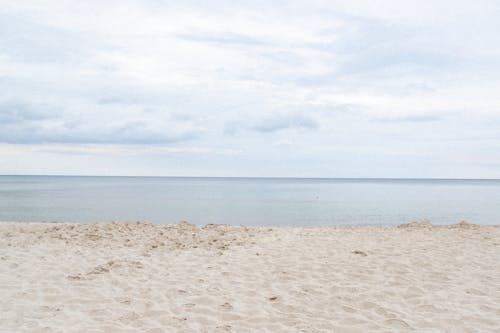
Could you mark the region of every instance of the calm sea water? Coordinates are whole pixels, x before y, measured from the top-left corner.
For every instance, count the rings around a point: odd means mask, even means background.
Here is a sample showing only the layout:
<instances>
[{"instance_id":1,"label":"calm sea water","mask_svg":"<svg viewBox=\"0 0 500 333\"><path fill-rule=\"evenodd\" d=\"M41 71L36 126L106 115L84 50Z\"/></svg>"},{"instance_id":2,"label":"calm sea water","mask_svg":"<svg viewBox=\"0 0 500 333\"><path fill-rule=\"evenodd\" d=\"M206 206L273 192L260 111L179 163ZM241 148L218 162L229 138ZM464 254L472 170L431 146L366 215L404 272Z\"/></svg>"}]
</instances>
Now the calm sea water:
<instances>
[{"instance_id":1,"label":"calm sea water","mask_svg":"<svg viewBox=\"0 0 500 333\"><path fill-rule=\"evenodd\" d=\"M288 179L266 178L186 178L164 177L69 177L47 176L0 176L0 221L85 221L138 220L159 223L174 223L181 220L187 220L197 224L218 223L249 225L341 225L376 224L390 225L416 220L427 219L436 224L446 224L466 220L470 222L486 224L500 224L500 180L420 180L386 179Z\"/></svg>"}]
</instances>

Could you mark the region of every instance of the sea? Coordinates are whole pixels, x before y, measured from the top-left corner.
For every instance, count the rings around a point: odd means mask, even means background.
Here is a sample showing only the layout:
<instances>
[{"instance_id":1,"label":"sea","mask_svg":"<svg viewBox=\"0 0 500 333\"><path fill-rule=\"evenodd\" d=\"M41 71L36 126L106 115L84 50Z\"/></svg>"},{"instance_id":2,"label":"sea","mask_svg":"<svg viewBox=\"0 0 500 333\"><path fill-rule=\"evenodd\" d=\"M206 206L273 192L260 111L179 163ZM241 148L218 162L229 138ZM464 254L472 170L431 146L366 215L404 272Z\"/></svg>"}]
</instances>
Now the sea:
<instances>
[{"instance_id":1,"label":"sea","mask_svg":"<svg viewBox=\"0 0 500 333\"><path fill-rule=\"evenodd\" d=\"M395 225L406 222L427 220L435 224L449 224L464 221L482 224L500 224L500 180L472 179L359 179L289 178L216 178L184 177L105 177L83 176L0 176L0 221L73 222L119 221L143 221L155 223L175 223L183 220L200 225L212 223L254 226L318 226L341 225Z\"/></svg>"}]
</instances>

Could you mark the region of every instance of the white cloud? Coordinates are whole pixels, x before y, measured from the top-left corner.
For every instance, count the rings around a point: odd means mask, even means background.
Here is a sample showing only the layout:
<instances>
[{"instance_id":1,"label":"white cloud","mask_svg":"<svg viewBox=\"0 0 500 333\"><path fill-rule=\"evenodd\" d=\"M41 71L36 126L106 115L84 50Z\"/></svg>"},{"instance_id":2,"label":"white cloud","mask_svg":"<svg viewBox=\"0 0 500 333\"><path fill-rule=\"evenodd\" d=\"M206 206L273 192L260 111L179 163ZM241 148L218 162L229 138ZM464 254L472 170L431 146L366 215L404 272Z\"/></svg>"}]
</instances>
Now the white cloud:
<instances>
[{"instance_id":1,"label":"white cloud","mask_svg":"<svg viewBox=\"0 0 500 333\"><path fill-rule=\"evenodd\" d=\"M349 1L206 2L192 1L23 1L5 0L0 9L0 142L38 146L66 145L62 152L81 151L80 145L92 144L109 148L108 159L121 154L120 146L168 145L169 149L153 149L150 157L160 163L156 172L174 161L168 156L180 149L190 156L175 154L176 165L190 165L183 170L198 175L221 174L262 175L349 176L349 164L358 176L445 176L446 167L463 176L500 177L494 156L500 145L498 122L500 118L500 42L498 38L500 5L495 1L404 1ZM39 148L15 156L33 162L30 173L37 173ZM408 161L418 159L419 163L403 170L388 163L402 156ZM103 171L97 147L86 152L96 154L94 162L85 166L98 173ZM18 164L4 163L0 155L0 173L18 173ZM238 151L238 159L229 162L215 152ZM44 164L44 169L51 173L64 173L60 163ZM204 151L203 162L212 165L212 169L197 167L196 154ZM145 163L127 171L148 174L151 163ZM292 174L286 164L269 165L276 157L295 164ZM481 167L471 165L457 157L471 154ZM362 171L362 155L369 156L371 169ZM258 174L245 167L253 163L264 165ZM463 149L444 149L461 139Z\"/></svg>"}]
</instances>

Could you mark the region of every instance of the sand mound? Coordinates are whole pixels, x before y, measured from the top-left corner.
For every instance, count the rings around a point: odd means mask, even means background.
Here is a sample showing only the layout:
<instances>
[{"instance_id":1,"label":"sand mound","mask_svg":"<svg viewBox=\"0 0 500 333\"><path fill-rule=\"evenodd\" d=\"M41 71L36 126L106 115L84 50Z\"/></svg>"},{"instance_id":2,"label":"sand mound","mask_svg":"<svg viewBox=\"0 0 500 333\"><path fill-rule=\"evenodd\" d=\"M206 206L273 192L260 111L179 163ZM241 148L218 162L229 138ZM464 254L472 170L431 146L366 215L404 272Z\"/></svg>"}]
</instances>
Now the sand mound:
<instances>
[{"instance_id":1,"label":"sand mound","mask_svg":"<svg viewBox=\"0 0 500 333\"><path fill-rule=\"evenodd\" d=\"M454 224L448 226L448 228L453 229L475 229L479 228L479 225L470 223L466 221L461 221L461 222Z\"/></svg>"},{"instance_id":2,"label":"sand mound","mask_svg":"<svg viewBox=\"0 0 500 333\"><path fill-rule=\"evenodd\" d=\"M193 231L198 230L198 226L187 221L181 221L177 223L176 222L175 226L180 229L189 230Z\"/></svg>"},{"instance_id":3,"label":"sand mound","mask_svg":"<svg viewBox=\"0 0 500 333\"><path fill-rule=\"evenodd\" d=\"M433 226L431 222L427 221L414 221L416 222L411 222L398 225L398 228L432 228Z\"/></svg>"}]
</instances>

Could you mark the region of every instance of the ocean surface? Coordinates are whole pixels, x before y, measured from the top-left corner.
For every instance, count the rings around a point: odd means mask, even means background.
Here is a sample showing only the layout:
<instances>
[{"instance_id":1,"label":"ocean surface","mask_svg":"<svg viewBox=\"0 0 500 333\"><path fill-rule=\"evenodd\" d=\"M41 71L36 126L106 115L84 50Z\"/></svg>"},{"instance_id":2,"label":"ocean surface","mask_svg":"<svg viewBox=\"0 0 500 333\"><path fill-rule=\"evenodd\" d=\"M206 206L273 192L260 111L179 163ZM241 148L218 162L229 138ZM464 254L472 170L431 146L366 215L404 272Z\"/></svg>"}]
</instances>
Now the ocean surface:
<instances>
[{"instance_id":1,"label":"ocean surface","mask_svg":"<svg viewBox=\"0 0 500 333\"><path fill-rule=\"evenodd\" d=\"M168 177L78 177L56 176L0 176L0 221L109 221L113 220L146 221L157 223L175 223L183 219L199 225L211 223L276 226L343 225L393 225L416 220L428 220L435 224L448 224L466 220L473 223L490 224L500 224L500 180L390 179L306 179L284 178L190 178Z\"/></svg>"}]
</instances>

